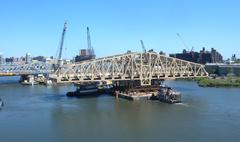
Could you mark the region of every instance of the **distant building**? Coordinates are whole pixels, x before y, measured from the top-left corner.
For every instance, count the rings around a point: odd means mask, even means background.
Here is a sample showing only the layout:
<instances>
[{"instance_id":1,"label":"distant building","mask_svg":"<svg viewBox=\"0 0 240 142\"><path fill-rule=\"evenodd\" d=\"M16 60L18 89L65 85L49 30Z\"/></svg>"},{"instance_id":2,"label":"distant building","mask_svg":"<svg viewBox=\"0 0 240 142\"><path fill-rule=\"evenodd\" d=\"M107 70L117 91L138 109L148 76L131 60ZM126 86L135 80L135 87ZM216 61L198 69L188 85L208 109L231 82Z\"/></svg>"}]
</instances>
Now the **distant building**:
<instances>
[{"instance_id":1,"label":"distant building","mask_svg":"<svg viewBox=\"0 0 240 142\"><path fill-rule=\"evenodd\" d=\"M232 59L227 59L234 63L240 63L240 58L237 58L236 54L233 54L231 58Z\"/></svg>"},{"instance_id":2,"label":"distant building","mask_svg":"<svg viewBox=\"0 0 240 142\"><path fill-rule=\"evenodd\" d=\"M206 51L204 47L203 48L203 49L198 52L190 51L190 52L185 49L184 49L182 53L171 54L168 56L173 57L180 59L189 61L202 64L211 63L220 63L224 60L223 59L222 55L213 48L212 47L211 51Z\"/></svg>"},{"instance_id":3,"label":"distant building","mask_svg":"<svg viewBox=\"0 0 240 142\"><path fill-rule=\"evenodd\" d=\"M4 60L2 53L0 53L0 65L4 64L5 60L4 62L5 58Z\"/></svg>"},{"instance_id":4,"label":"distant building","mask_svg":"<svg viewBox=\"0 0 240 142\"><path fill-rule=\"evenodd\" d=\"M32 60L31 55L32 54L28 53L27 52L26 56L25 60L26 58L25 62L26 61L25 63L27 64L31 63Z\"/></svg>"},{"instance_id":5,"label":"distant building","mask_svg":"<svg viewBox=\"0 0 240 142\"><path fill-rule=\"evenodd\" d=\"M205 65L206 71L210 74L215 74L219 76L240 76L240 64L232 63L234 64L220 63L208 63Z\"/></svg>"},{"instance_id":6,"label":"distant building","mask_svg":"<svg viewBox=\"0 0 240 142\"><path fill-rule=\"evenodd\" d=\"M236 60L237 62L237 59L236 54L233 54L231 58L231 60L235 62Z\"/></svg>"},{"instance_id":7,"label":"distant building","mask_svg":"<svg viewBox=\"0 0 240 142\"><path fill-rule=\"evenodd\" d=\"M184 60L198 63L199 57L199 53L197 52L192 52L194 51L188 52L187 52L185 48L182 53L171 54L168 56L172 57Z\"/></svg>"},{"instance_id":8,"label":"distant building","mask_svg":"<svg viewBox=\"0 0 240 142\"><path fill-rule=\"evenodd\" d=\"M48 58L47 57L45 63L52 64L56 63L55 62L54 58L52 56Z\"/></svg>"},{"instance_id":9,"label":"distant building","mask_svg":"<svg viewBox=\"0 0 240 142\"><path fill-rule=\"evenodd\" d=\"M38 57L33 57L32 60L43 62L46 62L46 57L42 56L36 56Z\"/></svg>"},{"instance_id":10,"label":"distant building","mask_svg":"<svg viewBox=\"0 0 240 142\"><path fill-rule=\"evenodd\" d=\"M81 49L80 52L80 54L75 57L75 62L78 62L86 60L95 59L95 55L93 54L88 53L87 50L88 49Z\"/></svg>"},{"instance_id":11,"label":"distant building","mask_svg":"<svg viewBox=\"0 0 240 142\"><path fill-rule=\"evenodd\" d=\"M5 62L8 63L13 63L15 59L14 57L9 57L5 59Z\"/></svg>"},{"instance_id":12,"label":"distant building","mask_svg":"<svg viewBox=\"0 0 240 142\"><path fill-rule=\"evenodd\" d=\"M166 53L162 51L161 51L159 53L160 55L164 55L165 57Z\"/></svg>"}]
</instances>

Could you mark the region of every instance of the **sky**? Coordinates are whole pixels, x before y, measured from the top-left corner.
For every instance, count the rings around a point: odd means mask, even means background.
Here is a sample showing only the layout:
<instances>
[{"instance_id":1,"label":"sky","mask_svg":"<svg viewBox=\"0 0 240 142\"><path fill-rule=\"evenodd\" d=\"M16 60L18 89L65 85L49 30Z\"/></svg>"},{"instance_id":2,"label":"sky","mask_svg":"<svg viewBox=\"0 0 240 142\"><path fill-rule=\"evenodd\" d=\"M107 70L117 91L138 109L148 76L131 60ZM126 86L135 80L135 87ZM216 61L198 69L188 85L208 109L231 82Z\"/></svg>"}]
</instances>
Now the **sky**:
<instances>
[{"instance_id":1,"label":"sky","mask_svg":"<svg viewBox=\"0 0 240 142\"><path fill-rule=\"evenodd\" d=\"M128 50L138 52L142 51L140 40L143 40L147 50L152 49L158 52L162 50L168 54L180 52L186 47L175 33L179 33L186 44L189 50L199 51L204 47L208 50L215 48L223 55L225 59L230 58L232 54L236 54L240 58L240 1L236 0L0 0L0 52L6 57L15 56L19 57L29 53L33 56L43 55L46 56L55 56L59 45L64 22L66 19L68 23L65 40L63 54L63 58L72 59L75 55L79 54L79 49L87 47L87 42L86 27L89 26L91 35L92 44L97 57L101 57L124 53Z\"/></svg>"}]
</instances>

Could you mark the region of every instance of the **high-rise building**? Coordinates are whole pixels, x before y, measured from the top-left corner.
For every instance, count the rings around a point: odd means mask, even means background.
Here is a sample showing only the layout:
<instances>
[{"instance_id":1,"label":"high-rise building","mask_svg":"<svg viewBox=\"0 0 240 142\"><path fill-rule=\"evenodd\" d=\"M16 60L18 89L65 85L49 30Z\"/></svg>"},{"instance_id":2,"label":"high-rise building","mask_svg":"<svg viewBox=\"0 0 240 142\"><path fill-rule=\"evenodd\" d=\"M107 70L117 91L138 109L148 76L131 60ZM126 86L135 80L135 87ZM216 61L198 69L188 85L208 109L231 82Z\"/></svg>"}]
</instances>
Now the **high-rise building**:
<instances>
[{"instance_id":1,"label":"high-rise building","mask_svg":"<svg viewBox=\"0 0 240 142\"><path fill-rule=\"evenodd\" d=\"M95 54L94 56L90 54L88 54L87 49L81 49L80 52L80 54L75 57L75 62L79 62L87 60L94 59L95 58Z\"/></svg>"},{"instance_id":2,"label":"high-rise building","mask_svg":"<svg viewBox=\"0 0 240 142\"><path fill-rule=\"evenodd\" d=\"M26 56L25 60L26 58L25 62L26 61L25 63L27 64L31 63L32 59L31 58L31 54L29 53L27 53Z\"/></svg>"},{"instance_id":3,"label":"high-rise building","mask_svg":"<svg viewBox=\"0 0 240 142\"><path fill-rule=\"evenodd\" d=\"M236 54L233 54L231 58L232 61L237 61L237 59Z\"/></svg>"},{"instance_id":4,"label":"high-rise building","mask_svg":"<svg viewBox=\"0 0 240 142\"><path fill-rule=\"evenodd\" d=\"M0 53L0 65L4 64L5 61L4 60L3 55L4 54Z\"/></svg>"},{"instance_id":5,"label":"high-rise building","mask_svg":"<svg viewBox=\"0 0 240 142\"><path fill-rule=\"evenodd\" d=\"M38 56L36 57L32 57L32 60L43 62L46 62L46 57L42 56Z\"/></svg>"},{"instance_id":6,"label":"high-rise building","mask_svg":"<svg viewBox=\"0 0 240 142\"><path fill-rule=\"evenodd\" d=\"M180 59L189 61L202 64L211 63L220 63L224 60L223 59L222 55L213 48L212 47L211 51L206 51L204 46L203 49L198 52L191 51L189 52L184 49L182 53L170 54L170 57L174 57Z\"/></svg>"}]
</instances>

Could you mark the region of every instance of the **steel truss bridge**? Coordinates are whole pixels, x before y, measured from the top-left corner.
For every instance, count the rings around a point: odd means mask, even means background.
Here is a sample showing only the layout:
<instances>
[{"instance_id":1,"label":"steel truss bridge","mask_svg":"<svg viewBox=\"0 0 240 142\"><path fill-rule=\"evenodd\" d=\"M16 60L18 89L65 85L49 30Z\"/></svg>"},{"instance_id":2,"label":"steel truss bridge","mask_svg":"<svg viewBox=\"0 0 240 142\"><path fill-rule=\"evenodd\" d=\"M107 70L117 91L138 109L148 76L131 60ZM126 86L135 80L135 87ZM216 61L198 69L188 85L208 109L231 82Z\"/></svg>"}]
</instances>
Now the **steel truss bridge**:
<instances>
[{"instance_id":1,"label":"steel truss bridge","mask_svg":"<svg viewBox=\"0 0 240 142\"><path fill-rule=\"evenodd\" d=\"M25 64L10 64L0 65L0 76L17 75L23 75L40 74L47 74L52 72L52 66L51 64L47 64L43 62L35 62L37 63Z\"/></svg>"},{"instance_id":2,"label":"steel truss bridge","mask_svg":"<svg viewBox=\"0 0 240 142\"><path fill-rule=\"evenodd\" d=\"M67 82L84 82L107 81L107 80L114 81L124 81L137 80L141 82L141 85L151 85L151 80L159 80L181 78L208 77L208 74L203 65L170 57L153 52L148 52L146 53L129 53L90 60L74 64L64 65L55 72L51 77L57 81L62 83Z\"/></svg>"},{"instance_id":3,"label":"steel truss bridge","mask_svg":"<svg viewBox=\"0 0 240 142\"><path fill-rule=\"evenodd\" d=\"M208 77L208 74L203 65L170 57L153 52L149 52L145 53L129 53L118 55L101 58L85 61L78 63L69 64L65 64L56 71L54 73L52 64L48 64L40 62L28 64L12 65L0 65L0 76L13 75L45 74L50 74L51 79L55 80L59 83L84 82L111 81L126 81L137 80L141 82L141 85L151 85L151 80L159 80L181 78Z\"/></svg>"}]
</instances>

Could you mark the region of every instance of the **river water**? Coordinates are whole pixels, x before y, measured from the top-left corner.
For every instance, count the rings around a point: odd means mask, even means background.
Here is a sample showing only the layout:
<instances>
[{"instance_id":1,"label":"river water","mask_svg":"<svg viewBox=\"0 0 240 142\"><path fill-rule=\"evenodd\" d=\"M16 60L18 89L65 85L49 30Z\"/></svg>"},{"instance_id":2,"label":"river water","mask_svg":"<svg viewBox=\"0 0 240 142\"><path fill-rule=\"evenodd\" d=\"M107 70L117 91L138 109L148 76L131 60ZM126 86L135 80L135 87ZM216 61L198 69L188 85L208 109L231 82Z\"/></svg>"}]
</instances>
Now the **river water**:
<instances>
[{"instance_id":1,"label":"river water","mask_svg":"<svg viewBox=\"0 0 240 142\"><path fill-rule=\"evenodd\" d=\"M0 96L6 105L0 110L0 142L7 142L81 142L95 141L104 142L108 141L121 142L175 142L179 141L188 142L236 142L240 141L240 89L234 88L199 88L195 82L187 81L166 81L167 84L182 92L182 99L183 103L174 105L162 103L156 101L152 102L143 101L139 102L134 102L121 99L117 100L111 96L105 95L95 98L84 98L80 99L74 98L68 98L65 96L66 92L75 90L74 86L54 86L50 87L42 86L24 86L17 83L18 77L0 77Z\"/></svg>"}]
</instances>

